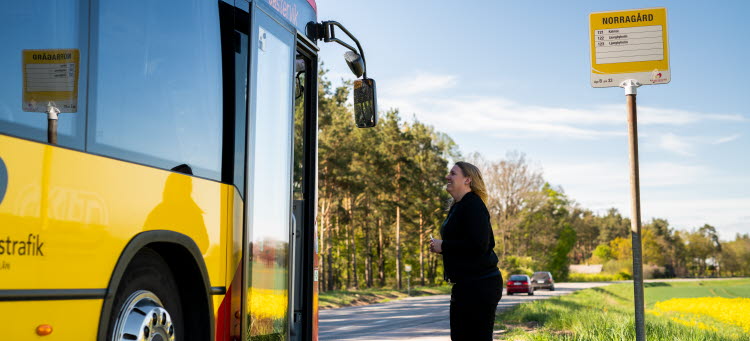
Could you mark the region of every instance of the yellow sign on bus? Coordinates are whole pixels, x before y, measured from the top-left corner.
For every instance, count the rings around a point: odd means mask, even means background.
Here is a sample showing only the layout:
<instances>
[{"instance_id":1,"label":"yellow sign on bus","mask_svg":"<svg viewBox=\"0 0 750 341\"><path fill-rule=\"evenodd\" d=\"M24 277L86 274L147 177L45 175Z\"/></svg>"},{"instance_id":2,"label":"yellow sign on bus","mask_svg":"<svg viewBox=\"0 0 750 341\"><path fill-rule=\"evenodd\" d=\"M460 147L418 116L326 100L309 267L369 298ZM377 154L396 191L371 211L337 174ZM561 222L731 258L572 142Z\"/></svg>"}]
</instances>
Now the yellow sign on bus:
<instances>
[{"instance_id":1,"label":"yellow sign on bus","mask_svg":"<svg viewBox=\"0 0 750 341\"><path fill-rule=\"evenodd\" d=\"M79 63L80 58L78 49L47 49L43 50L22 50L23 82L23 101L22 105L23 111L32 112L46 112L48 106L53 106L63 113L70 113L77 112Z\"/></svg>"},{"instance_id":2,"label":"yellow sign on bus","mask_svg":"<svg viewBox=\"0 0 750 341\"><path fill-rule=\"evenodd\" d=\"M619 11L615 11L591 13L589 17L590 31L591 73L591 86L596 87L618 87L623 80L634 79L645 85L664 84L669 83L670 79L667 26L667 11L664 7Z\"/></svg>"}]
</instances>

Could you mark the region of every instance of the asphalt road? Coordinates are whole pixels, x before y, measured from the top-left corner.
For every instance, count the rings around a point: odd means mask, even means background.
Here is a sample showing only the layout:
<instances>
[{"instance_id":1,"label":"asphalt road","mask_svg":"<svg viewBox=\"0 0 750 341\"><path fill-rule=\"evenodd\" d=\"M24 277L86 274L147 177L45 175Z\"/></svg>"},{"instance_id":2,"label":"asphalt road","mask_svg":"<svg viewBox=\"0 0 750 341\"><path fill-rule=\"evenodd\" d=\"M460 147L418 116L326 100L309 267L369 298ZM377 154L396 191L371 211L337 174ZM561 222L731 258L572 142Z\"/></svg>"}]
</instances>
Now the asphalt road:
<instances>
[{"instance_id":1,"label":"asphalt road","mask_svg":"<svg viewBox=\"0 0 750 341\"><path fill-rule=\"evenodd\" d=\"M387 340L416 340L423 341L432 340L436 341L450 340L449 313L449 295L438 295L434 296L413 297L391 302L363 306L324 310L320 311L319 322L319 339L323 341L328 340L366 340L370 341ZM587 283L556 283L556 291L536 290L534 296L528 296L524 294L517 294L509 296L504 293L498 307L498 311L508 309L517 304L571 293L578 290L612 284L612 282L591 282Z\"/></svg>"}]
</instances>

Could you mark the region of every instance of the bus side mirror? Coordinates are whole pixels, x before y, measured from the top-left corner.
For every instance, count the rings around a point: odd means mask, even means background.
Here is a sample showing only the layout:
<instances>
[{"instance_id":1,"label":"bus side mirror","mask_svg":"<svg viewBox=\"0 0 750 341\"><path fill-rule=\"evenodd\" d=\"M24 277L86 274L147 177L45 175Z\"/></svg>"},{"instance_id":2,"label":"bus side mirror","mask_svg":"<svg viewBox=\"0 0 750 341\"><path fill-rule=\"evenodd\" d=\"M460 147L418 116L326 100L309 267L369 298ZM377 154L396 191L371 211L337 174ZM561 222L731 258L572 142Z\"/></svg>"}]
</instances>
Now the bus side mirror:
<instances>
[{"instance_id":1,"label":"bus side mirror","mask_svg":"<svg viewBox=\"0 0 750 341\"><path fill-rule=\"evenodd\" d=\"M368 128L376 126L377 122L377 110L376 87L374 79L365 78L361 79L356 79L354 82L354 112L356 125L360 128Z\"/></svg>"},{"instance_id":2,"label":"bus side mirror","mask_svg":"<svg viewBox=\"0 0 750 341\"><path fill-rule=\"evenodd\" d=\"M323 39L324 42L335 42L349 49L344 56L349 67L358 79L361 75L363 78L354 80L354 116L357 127L362 128L367 128L376 126L377 122L377 104L375 80L367 78L366 63L362 49L358 41L347 29L337 22L333 21L324 21L321 23L311 23L307 25L308 36L315 40ZM335 27L338 27L356 43L358 50L335 37Z\"/></svg>"}]
</instances>

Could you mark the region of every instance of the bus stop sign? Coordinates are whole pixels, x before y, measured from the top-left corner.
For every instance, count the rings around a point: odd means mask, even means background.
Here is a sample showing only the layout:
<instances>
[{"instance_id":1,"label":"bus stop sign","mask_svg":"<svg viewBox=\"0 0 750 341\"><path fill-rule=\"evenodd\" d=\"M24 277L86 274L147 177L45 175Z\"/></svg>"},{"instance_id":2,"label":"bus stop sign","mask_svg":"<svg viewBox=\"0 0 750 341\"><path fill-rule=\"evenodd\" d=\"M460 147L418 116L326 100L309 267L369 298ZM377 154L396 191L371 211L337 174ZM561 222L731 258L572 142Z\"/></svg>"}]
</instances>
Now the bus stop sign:
<instances>
[{"instance_id":1,"label":"bus stop sign","mask_svg":"<svg viewBox=\"0 0 750 341\"><path fill-rule=\"evenodd\" d=\"M622 11L598 12L589 14L590 33L591 69L591 85L596 88L603 87L619 87L622 80L635 79L643 85L665 84L670 82L669 57L667 34L667 13L666 8L648 8Z\"/></svg>"}]
</instances>

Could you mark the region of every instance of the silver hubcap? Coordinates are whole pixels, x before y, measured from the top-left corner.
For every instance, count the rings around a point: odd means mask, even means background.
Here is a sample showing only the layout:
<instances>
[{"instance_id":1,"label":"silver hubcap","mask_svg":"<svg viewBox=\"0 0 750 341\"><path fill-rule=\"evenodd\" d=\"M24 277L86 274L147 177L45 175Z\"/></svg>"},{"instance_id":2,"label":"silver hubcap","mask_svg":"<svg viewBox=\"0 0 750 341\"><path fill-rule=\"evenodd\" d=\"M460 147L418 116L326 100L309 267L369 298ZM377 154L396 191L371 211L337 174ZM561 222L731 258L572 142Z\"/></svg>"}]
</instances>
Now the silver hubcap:
<instances>
[{"instance_id":1,"label":"silver hubcap","mask_svg":"<svg viewBox=\"0 0 750 341\"><path fill-rule=\"evenodd\" d=\"M149 291L143 290L139 290L130 295L123 305L123 309L119 312L114 328L112 340L119 341L130 341L134 340L141 341L175 341L174 329L170 315L156 295Z\"/></svg>"}]
</instances>

